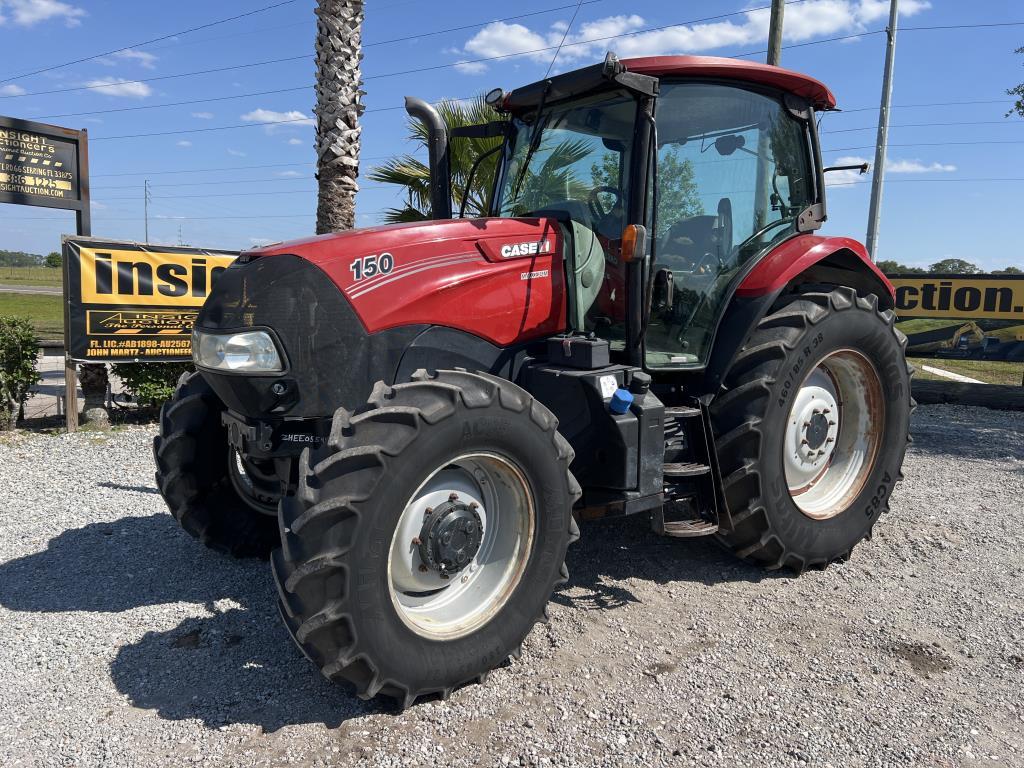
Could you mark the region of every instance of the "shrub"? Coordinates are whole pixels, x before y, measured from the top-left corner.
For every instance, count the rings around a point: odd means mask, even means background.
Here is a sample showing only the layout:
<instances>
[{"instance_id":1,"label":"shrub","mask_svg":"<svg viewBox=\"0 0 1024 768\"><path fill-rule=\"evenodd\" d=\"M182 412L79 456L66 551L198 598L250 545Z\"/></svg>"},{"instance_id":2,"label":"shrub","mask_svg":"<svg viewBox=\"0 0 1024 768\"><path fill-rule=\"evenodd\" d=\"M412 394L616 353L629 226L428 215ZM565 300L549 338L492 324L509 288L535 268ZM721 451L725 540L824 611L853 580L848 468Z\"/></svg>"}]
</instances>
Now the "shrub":
<instances>
[{"instance_id":1,"label":"shrub","mask_svg":"<svg viewBox=\"0 0 1024 768\"><path fill-rule=\"evenodd\" d=\"M13 429L16 425L21 407L28 397L30 390L41 378L36 369L39 347L32 324L25 318L6 316L0 316L0 430Z\"/></svg>"},{"instance_id":2,"label":"shrub","mask_svg":"<svg viewBox=\"0 0 1024 768\"><path fill-rule=\"evenodd\" d=\"M140 405L154 407L158 407L172 397L178 380L183 373L193 371L193 366L188 362L144 362L142 363L119 363L112 366L114 372L124 383L125 387L134 400Z\"/></svg>"}]
</instances>

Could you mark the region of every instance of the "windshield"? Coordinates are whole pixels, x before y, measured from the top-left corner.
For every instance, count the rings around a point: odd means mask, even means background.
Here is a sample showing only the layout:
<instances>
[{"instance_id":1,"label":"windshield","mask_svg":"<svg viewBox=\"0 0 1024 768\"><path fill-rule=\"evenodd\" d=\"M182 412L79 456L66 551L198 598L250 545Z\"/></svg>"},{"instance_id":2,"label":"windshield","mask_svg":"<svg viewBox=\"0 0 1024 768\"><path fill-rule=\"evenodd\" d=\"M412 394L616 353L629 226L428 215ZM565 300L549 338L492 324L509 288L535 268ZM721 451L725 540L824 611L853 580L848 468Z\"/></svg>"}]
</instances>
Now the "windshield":
<instances>
[{"instance_id":1,"label":"windshield","mask_svg":"<svg viewBox=\"0 0 1024 768\"><path fill-rule=\"evenodd\" d=\"M627 193L628 170L637 102L626 94L614 92L546 108L537 126L535 115L528 115L529 122L513 117L512 131L506 151L506 161L498 192L498 214L507 217L559 211L604 236L617 239L621 236Z\"/></svg>"}]
</instances>

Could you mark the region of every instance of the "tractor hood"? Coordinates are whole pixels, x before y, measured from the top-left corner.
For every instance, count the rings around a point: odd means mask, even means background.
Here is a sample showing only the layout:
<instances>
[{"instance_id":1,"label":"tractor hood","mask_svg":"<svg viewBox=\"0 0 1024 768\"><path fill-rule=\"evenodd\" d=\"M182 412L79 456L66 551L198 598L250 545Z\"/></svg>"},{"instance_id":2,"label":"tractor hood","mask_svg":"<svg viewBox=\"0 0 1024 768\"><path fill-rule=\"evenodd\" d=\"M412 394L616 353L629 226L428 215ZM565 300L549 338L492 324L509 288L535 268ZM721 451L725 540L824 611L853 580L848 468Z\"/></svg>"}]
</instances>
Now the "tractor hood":
<instances>
[{"instance_id":1,"label":"tractor hood","mask_svg":"<svg viewBox=\"0 0 1024 768\"><path fill-rule=\"evenodd\" d=\"M245 253L221 274L195 323L197 333L221 335L259 329L273 337L285 369L277 373L243 373L204 368L202 373L231 411L249 417L324 417L340 406L352 408L364 403L375 381L392 382L416 356L416 367L476 367L514 347L558 333L567 326L562 227L552 219L491 218L382 226L273 245Z\"/></svg>"},{"instance_id":2,"label":"tractor hood","mask_svg":"<svg viewBox=\"0 0 1024 768\"><path fill-rule=\"evenodd\" d=\"M344 295L368 333L411 324L443 325L467 331L502 346L562 331L565 322L564 273L562 262L562 230L553 218L485 218L411 223L360 229L273 245L245 253L242 260L290 254L317 265Z\"/></svg>"}]
</instances>

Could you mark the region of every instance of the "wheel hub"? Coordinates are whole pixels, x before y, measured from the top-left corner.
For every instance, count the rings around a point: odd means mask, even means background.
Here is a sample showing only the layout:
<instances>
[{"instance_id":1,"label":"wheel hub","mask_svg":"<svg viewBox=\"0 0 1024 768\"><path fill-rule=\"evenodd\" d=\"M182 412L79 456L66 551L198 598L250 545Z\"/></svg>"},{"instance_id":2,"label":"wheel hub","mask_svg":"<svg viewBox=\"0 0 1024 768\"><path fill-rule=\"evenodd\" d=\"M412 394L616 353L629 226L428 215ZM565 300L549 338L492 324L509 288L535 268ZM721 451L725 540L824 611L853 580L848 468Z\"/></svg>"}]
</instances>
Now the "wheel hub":
<instances>
[{"instance_id":1,"label":"wheel hub","mask_svg":"<svg viewBox=\"0 0 1024 768\"><path fill-rule=\"evenodd\" d=\"M844 349L832 353L819 362L796 391L783 440L783 462L788 489L795 504L805 515L817 520L825 520L845 510L866 481L876 455L884 420L884 404L879 377L871 363L859 352Z\"/></svg>"},{"instance_id":2,"label":"wheel hub","mask_svg":"<svg viewBox=\"0 0 1024 768\"><path fill-rule=\"evenodd\" d=\"M483 538L483 524L475 502L467 504L459 500L458 495L453 493L446 502L426 511L422 528L418 537L418 550L424 565L440 573L442 577L457 573L468 566L479 549Z\"/></svg>"}]
</instances>

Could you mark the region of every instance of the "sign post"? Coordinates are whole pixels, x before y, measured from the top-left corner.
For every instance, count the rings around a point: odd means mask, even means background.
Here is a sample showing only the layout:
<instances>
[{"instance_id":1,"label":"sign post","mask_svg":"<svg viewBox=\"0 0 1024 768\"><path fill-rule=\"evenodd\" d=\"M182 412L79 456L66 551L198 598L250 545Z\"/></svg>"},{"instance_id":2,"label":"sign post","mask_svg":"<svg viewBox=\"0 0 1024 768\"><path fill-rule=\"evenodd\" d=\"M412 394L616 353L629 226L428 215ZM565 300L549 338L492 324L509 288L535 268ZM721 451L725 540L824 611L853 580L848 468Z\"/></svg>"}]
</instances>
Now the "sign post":
<instances>
[{"instance_id":1,"label":"sign post","mask_svg":"<svg viewBox=\"0 0 1024 768\"><path fill-rule=\"evenodd\" d=\"M91 236L87 131L71 129L25 120L0 116L0 202L72 210L76 212L76 229L79 236ZM67 340L69 314L67 273L64 269L65 361L65 407L67 431L74 431L78 428L77 366L67 352Z\"/></svg>"}]
</instances>

